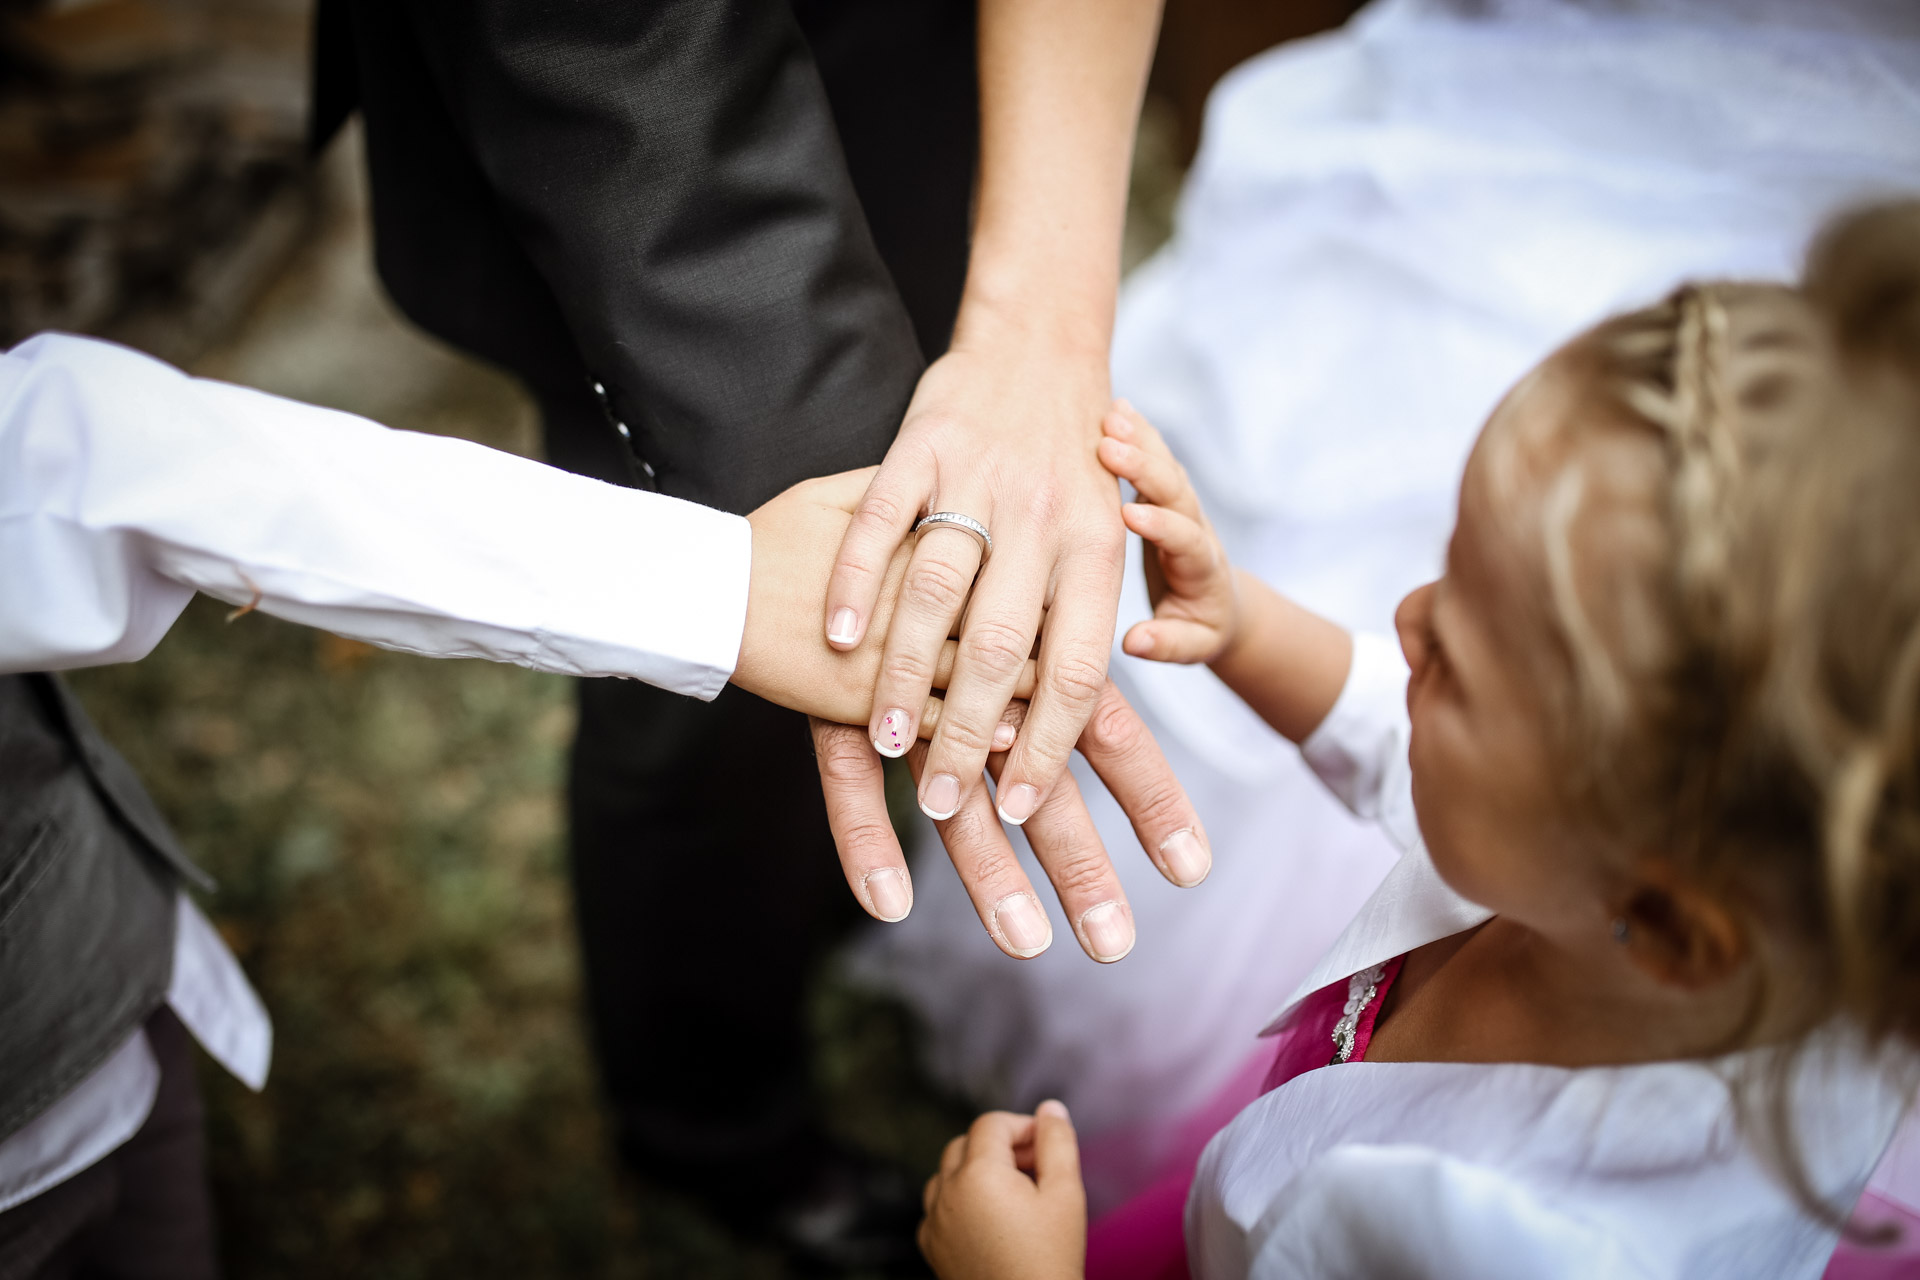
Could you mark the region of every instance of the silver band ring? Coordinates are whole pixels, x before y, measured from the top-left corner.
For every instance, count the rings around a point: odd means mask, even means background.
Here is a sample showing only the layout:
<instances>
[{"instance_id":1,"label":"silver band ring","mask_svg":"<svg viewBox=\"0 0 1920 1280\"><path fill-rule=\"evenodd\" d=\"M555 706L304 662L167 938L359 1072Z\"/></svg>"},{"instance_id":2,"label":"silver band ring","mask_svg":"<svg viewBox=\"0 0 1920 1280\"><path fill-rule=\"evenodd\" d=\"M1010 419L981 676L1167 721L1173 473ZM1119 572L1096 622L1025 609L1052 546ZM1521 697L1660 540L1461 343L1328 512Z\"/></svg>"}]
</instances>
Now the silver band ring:
<instances>
[{"instance_id":1,"label":"silver band ring","mask_svg":"<svg viewBox=\"0 0 1920 1280\"><path fill-rule=\"evenodd\" d=\"M944 525L957 528L976 537L982 543L982 565L990 557L993 545L991 536L986 526L972 517L956 512L941 511L924 516L915 525L913 531L916 535L928 527Z\"/></svg>"}]
</instances>

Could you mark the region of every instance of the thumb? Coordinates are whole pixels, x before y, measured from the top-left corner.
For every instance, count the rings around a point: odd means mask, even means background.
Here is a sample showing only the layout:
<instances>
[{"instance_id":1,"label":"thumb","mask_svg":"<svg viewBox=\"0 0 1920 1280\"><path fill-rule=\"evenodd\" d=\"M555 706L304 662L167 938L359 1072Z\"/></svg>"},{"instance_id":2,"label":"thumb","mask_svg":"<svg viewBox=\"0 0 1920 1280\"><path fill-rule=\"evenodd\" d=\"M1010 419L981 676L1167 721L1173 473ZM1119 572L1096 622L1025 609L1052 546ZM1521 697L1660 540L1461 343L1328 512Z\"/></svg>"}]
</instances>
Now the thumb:
<instances>
[{"instance_id":1,"label":"thumb","mask_svg":"<svg viewBox=\"0 0 1920 1280\"><path fill-rule=\"evenodd\" d=\"M1041 1103L1036 1111L1033 1141L1035 1179L1042 1190L1050 1192L1069 1186L1077 1195L1081 1190L1080 1166L1077 1137L1066 1107L1055 1099Z\"/></svg>"}]
</instances>

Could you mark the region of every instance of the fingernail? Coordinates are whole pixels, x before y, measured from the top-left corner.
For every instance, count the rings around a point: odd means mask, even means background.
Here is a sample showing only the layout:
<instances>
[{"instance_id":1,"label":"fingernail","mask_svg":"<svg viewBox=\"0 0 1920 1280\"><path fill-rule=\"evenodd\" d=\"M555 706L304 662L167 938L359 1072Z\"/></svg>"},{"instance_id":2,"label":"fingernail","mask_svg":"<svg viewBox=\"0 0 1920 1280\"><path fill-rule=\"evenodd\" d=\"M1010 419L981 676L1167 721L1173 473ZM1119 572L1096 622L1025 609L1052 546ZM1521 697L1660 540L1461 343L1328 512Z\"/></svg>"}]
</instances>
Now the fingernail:
<instances>
[{"instance_id":1,"label":"fingernail","mask_svg":"<svg viewBox=\"0 0 1920 1280\"><path fill-rule=\"evenodd\" d=\"M889 710L881 719L879 730L872 739L874 747L880 754L889 758L897 758L905 754L912 742L912 723L905 711L897 708Z\"/></svg>"},{"instance_id":2,"label":"fingernail","mask_svg":"<svg viewBox=\"0 0 1920 1280\"><path fill-rule=\"evenodd\" d=\"M1030 893L1015 893L1001 900L993 910L992 921L1008 949L1021 958L1033 956L1045 950L1050 943L1052 935L1051 925L1038 901Z\"/></svg>"},{"instance_id":3,"label":"fingernail","mask_svg":"<svg viewBox=\"0 0 1920 1280\"><path fill-rule=\"evenodd\" d=\"M1017 737L1017 730L1013 725L1003 722L997 726L993 734L992 747L993 751L1005 751L1012 746Z\"/></svg>"},{"instance_id":4,"label":"fingernail","mask_svg":"<svg viewBox=\"0 0 1920 1280\"><path fill-rule=\"evenodd\" d=\"M857 615L853 609L844 607L834 613L827 635L830 642L848 644L855 640L857 631Z\"/></svg>"},{"instance_id":5,"label":"fingernail","mask_svg":"<svg viewBox=\"0 0 1920 1280\"><path fill-rule=\"evenodd\" d=\"M956 776L948 773L938 773L929 778L921 794L920 806L925 814L936 820L944 820L951 817L958 807L960 792L959 781Z\"/></svg>"},{"instance_id":6,"label":"fingernail","mask_svg":"<svg viewBox=\"0 0 1920 1280\"><path fill-rule=\"evenodd\" d=\"M1164 865L1177 884L1187 888L1197 885L1210 873L1211 855L1191 829L1181 829L1170 836L1159 846Z\"/></svg>"},{"instance_id":7,"label":"fingernail","mask_svg":"<svg viewBox=\"0 0 1920 1280\"><path fill-rule=\"evenodd\" d=\"M907 873L903 869L882 868L868 872L863 882L872 911L882 920L891 923L904 919L911 912L912 892Z\"/></svg>"},{"instance_id":8,"label":"fingernail","mask_svg":"<svg viewBox=\"0 0 1920 1280\"><path fill-rule=\"evenodd\" d=\"M1036 1110L1036 1114L1049 1115L1071 1122L1068 1110L1062 1102L1054 1099L1049 1099L1041 1103Z\"/></svg>"},{"instance_id":9,"label":"fingernail","mask_svg":"<svg viewBox=\"0 0 1920 1280\"><path fill-rule=\"evenodd\" d=\"M1037 789L1029 784L1019 783L1008 789L999 799L998 812L1004 821L1017 825L1023 824L1032 814L1037 806L1038 798Z\"/></svg>"},{"instance_id":10,"label":"fingernail","mask_svg":"<svg viewBox=\"0 0 1920 1280\"><path fill-rule=\"evenodd\" d=\"M1135 939L1135 931L1128 908L1120 902L1106 902L1089 909L1081 918L1081 929L1089 950L1097 961L1110 962L1123 958L1132 949Z\"/></svg>"}]
</instances>

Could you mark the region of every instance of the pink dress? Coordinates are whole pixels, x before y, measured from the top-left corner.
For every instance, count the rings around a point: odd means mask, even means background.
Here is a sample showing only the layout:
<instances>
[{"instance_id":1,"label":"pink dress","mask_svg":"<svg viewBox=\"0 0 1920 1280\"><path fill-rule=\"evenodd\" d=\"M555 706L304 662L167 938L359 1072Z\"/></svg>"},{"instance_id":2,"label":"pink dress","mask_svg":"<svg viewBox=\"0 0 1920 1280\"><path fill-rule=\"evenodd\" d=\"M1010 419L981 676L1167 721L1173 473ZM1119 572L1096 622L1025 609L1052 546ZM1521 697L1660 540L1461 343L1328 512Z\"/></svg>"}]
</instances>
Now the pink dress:
<instances>
[{"instance_id":1,"label":"pink dress","mask_svg":"<svg viewBox=\"0 0 1920 1280\"><path fill-rule=\"evenodd\" d=\"M1225 1112L1221 1124L1254 1098L1312 1070L1364 1059L1379 1010L1405 959L1402 955L1377 968L1325 986L1303 1000L1285 1029L1276 1036L1275 1050L1255 1088L1244 1078L1235 1081L1203 1110L1210 1116ZM1088 1239L1086 1280L1189 1280L1183 1225L1184 1211L1198 1156L1211 1132L1201 1137L1176 1173L1166 1176L1091 1224Z\"/></svg>"},{"instance_id":2,"label":"pink dress","mask_svg":"<svg viewBox=\"0 0 1920 1280\"><path fill-rule=\"evenodd\" d=\"M1402 955L1374 969L1325 986L1302 1001L1286 1028L1277 1035L1274 1052L1261 1076L1236 1078L1200 1112L1211 1122L1207 1133L1197 1135L1179 1168L1089 1225L1086 1280L1190 1280L1184 1234L1184 1214L1197 1160L1208 1137L1250 1101L1309 1071L1363 1059L1382 1005L1406 958ZM1853 1221L1863 1227L1894 1226L1900 1234L1892 1246L1874 1246L1841 1240L1823 1280L1916 1280L1920 1275L1920 1217L1899 1203L1868 1191L1856 1206Z\"/></svg>"}]
</instances>

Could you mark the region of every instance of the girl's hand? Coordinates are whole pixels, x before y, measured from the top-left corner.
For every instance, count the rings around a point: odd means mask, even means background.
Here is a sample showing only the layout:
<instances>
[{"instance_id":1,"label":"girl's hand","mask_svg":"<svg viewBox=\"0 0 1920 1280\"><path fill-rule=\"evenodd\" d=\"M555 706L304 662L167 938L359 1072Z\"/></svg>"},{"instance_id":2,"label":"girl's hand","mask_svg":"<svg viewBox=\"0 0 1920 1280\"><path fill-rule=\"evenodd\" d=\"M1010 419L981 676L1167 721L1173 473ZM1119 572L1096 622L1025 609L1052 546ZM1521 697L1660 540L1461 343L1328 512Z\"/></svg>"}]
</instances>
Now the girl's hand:
<instances>
[{"instance_id":1,"label":"girl's hand","mask_svg":"<svg viewBox=\"0 0 1920 1280\"><path fill-rule=\"evenodd\" d=\"M1087 1224L1084 1189L1080 1178L1077 1141L1065 1106L1049 1100L1031 1117L996 1111L982 1115L965 1135L955 1138L946 1148L939 1171L927 1184L924 1195L926 1217L919 1230L919 1245L941 1280L1076 1280L1084 1274Z\"/></svg>"},{"instance_id":2,"label":"girl's hand","mask_svg":"<svg viewBox=\"0 0 1920 1280\"><path fill-rule=\"evenodd\" d=\"M1233 569L1198 500L1188 477L1155 429L1123 399L1105 417L1097 456L1109 472L1133 485L1141 501L1122 505L1123 522L1152 546L1145 565L1149 595L1155 611L1153 619L1132 626L1122 641L1128 655L1164 662L1191 663L1212 662L1232 644L1240 624L1241 609Z\"/></svg>"}]
</instances>

